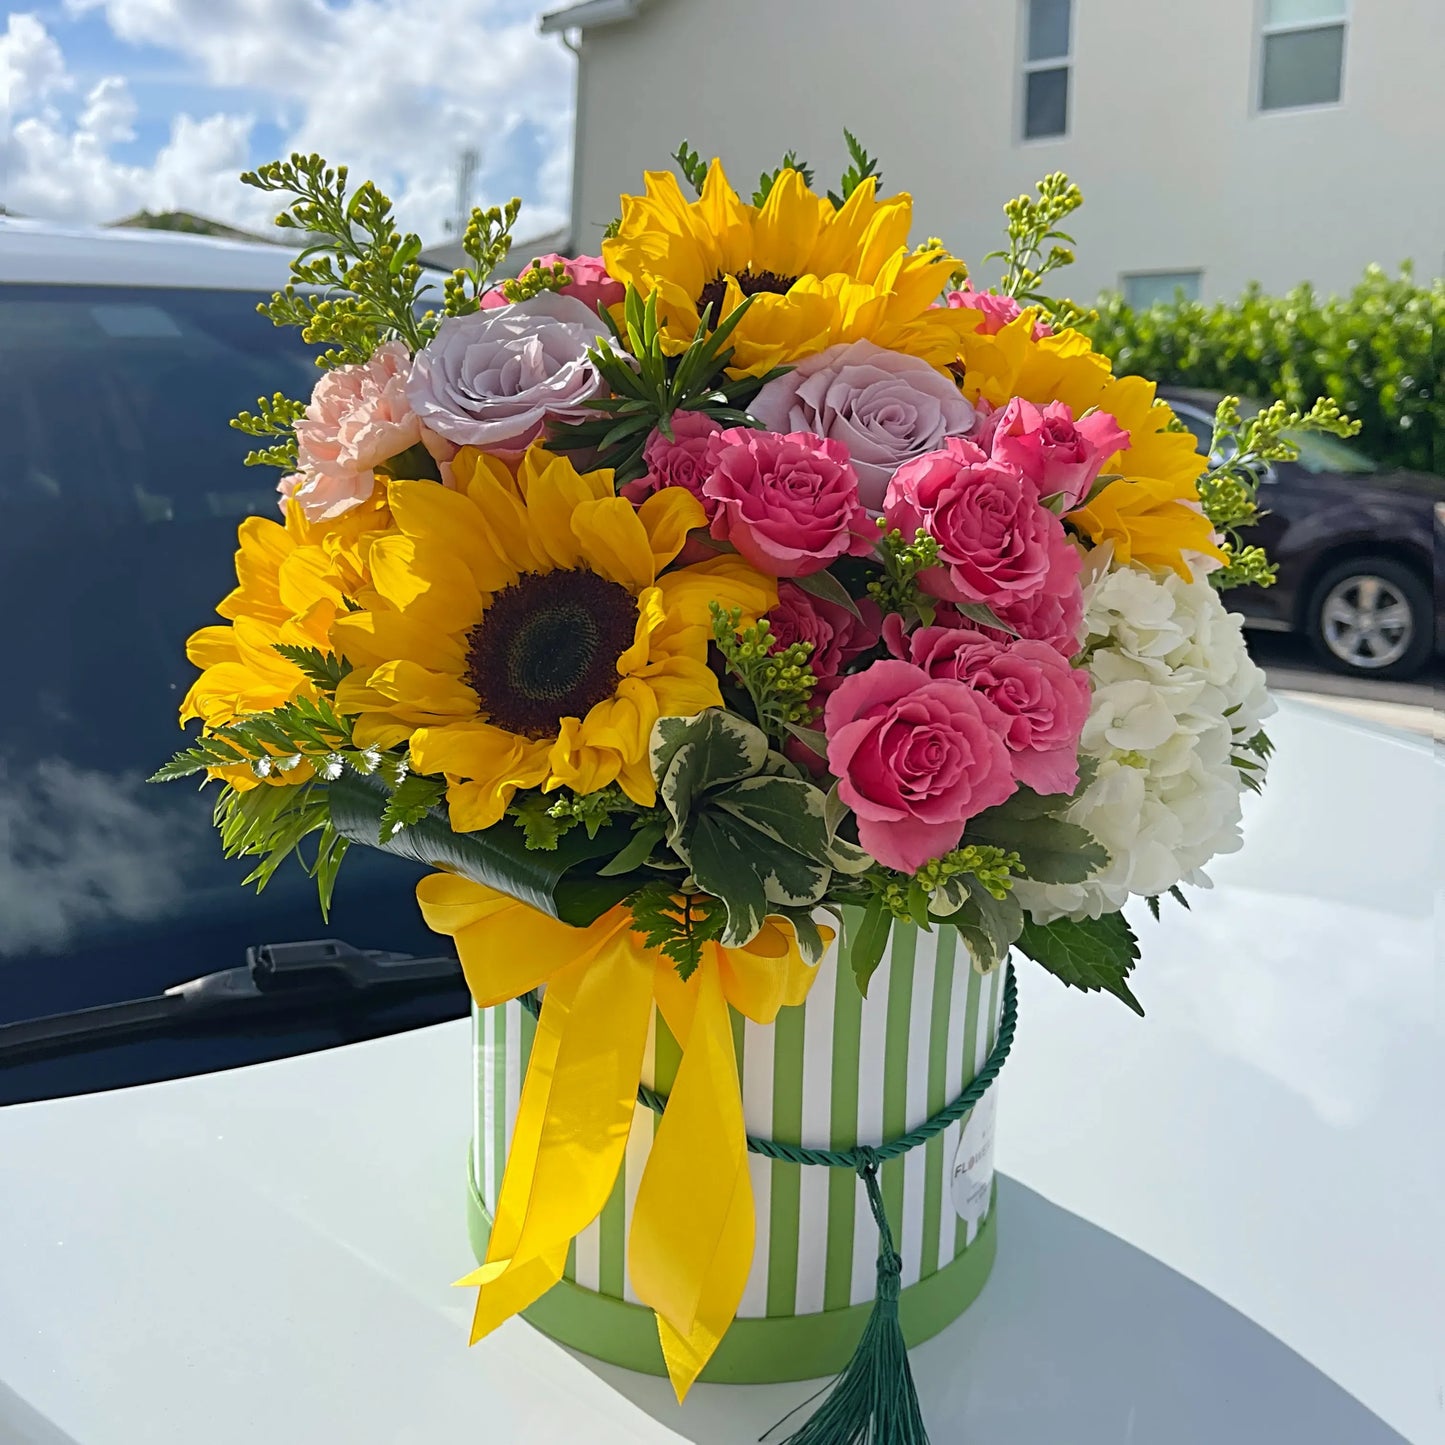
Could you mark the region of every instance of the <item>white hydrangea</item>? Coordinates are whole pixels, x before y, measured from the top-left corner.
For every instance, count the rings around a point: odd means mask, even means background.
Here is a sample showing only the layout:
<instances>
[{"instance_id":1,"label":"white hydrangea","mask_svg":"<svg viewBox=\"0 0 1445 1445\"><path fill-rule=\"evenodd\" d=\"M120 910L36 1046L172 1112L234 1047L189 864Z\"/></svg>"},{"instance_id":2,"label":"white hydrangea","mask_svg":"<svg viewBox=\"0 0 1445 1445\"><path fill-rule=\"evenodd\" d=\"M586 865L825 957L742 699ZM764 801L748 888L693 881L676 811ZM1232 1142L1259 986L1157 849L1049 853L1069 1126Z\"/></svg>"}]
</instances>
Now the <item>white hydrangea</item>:
<instances>
[{"instance_id":1,"label":"white hydrangea","mask_svg":"<svg viewBox=\"0 0 1445 1445\"><path fill-rule=\"evenodd\" d=\"M1133 565L1107 571L1107 553L1090 559L1096 577L1087 596L1085 643L1095 692L1080 751L1098 762L1094 779L1065 816L1086 828L1110 854L1109 866L1081 885L1017 884L1016 895L1037 921L1098 916L1121 907L1129 895L1156 896L1178 883L1209 887L1203 867L1213 856L1240 848L1242 775L1231 759L1274 710L1262 672L1246 653L1240 617L1227 611L1217 591L1202 577L1187 583L1172 573L1157 575Z\"/></svg>"}]
</instances>

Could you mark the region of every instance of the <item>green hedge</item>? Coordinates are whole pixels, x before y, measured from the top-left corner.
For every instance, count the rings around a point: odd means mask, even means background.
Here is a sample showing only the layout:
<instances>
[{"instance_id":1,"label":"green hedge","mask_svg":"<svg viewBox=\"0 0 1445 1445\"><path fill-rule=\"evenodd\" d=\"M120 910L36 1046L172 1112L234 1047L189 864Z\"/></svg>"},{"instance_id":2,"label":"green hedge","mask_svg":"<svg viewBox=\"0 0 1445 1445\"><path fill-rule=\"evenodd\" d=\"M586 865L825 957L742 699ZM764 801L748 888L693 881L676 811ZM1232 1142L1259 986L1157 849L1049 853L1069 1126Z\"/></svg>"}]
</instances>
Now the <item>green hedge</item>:
<instances>
[{"instance_id":1,"label":"green hedge","mask_svg":"<svg viewBox=\"0 0 1445 1445\"><path fill-rule=\"evenodd\" d=\"M1117 295L1100 300L1098 320L1084 327L1121 372L1146 375L1168 383L1221 390L1267 401L1278 397L1303 410L1321 395L1334 398L1346 414L1363 423L1358 441L1384 464L1445 474L1445 280L1417 285L1407 262L1396 277L1373 265L1347 297L1321 297L1306 283L1284 296L1267 296L1254 284L1236 301L1207 304L1178 300L1135 312Z\"/></svg>"}]
</instances>

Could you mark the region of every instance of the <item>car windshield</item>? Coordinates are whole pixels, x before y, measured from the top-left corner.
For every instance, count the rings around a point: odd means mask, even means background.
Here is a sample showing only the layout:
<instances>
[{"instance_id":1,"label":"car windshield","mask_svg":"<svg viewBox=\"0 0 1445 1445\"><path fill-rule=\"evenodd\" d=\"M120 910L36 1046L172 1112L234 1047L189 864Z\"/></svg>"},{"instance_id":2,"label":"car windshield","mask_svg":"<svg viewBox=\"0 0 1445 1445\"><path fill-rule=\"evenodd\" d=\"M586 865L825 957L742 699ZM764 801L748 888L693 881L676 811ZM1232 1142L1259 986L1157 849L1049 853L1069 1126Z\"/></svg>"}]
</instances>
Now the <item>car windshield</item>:
<instances>
[{"instance_id":1,"label":"car windshield","mask_svg":"<svg viewBox=\"0 0 1445 1445\"><path fill-rule=\"evenodd\" d=\"M331 923L322 923L312 882L293 863L283 867L261 897L239 886L250 864L224 860L209 819L215 791L144 782L184 741L175 714L195 672L183 653L186 636L216 619L214 606L233 586L237 522L249 514L276 515L275 471L241 465L251 440L228 428L227 419L265 394L305 395L316 375L311 357L294 330L278 330L256 313L256 294L186 289L0 285L0 431L7 443L0 481L0 615L5 619L5 705L0 711L0 1021L133 996L239 960L247 944L332 935L369 947L434 952L409 896L415 875L399 860L360 848L343 871Z\"/></svg>"}]
</instances>

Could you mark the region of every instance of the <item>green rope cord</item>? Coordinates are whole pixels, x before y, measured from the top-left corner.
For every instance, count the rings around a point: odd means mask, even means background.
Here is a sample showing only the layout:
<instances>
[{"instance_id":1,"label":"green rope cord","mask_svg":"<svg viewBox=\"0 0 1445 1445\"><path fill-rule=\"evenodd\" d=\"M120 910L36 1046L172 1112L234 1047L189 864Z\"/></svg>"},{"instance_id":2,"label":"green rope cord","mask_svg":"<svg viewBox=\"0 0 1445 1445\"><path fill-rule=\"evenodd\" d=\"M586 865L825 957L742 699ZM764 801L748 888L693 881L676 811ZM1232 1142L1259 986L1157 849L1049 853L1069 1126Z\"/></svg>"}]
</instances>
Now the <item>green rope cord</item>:
<instances>
[{"instance_id":1,"label":"green rope cord","mask_svg":"<svg viewBox=\"0 0 1445 1445\"><path fill-rule=\"evenodd\" d=\"M842 1151L793 1145L748 1135L746 1140L748 1150L763 1156L788 1162L848 1169L866 1178L882 1163L898 1157L943 1132L979 1102L997 1076L1009 1054L1015 1036L1017 1016L1017 988L1012 962L1006 965L1003 1011L997 1041L978 1073L958 1097L916 1127L878 1146L859 1145ZM641 1084L636 1093L639 1102L660 1115L665 1109L668 1096ZM541 999L535 991L522 995L520 1001L534 1017L540 1017Z\"/></svg>"}]
</instances>

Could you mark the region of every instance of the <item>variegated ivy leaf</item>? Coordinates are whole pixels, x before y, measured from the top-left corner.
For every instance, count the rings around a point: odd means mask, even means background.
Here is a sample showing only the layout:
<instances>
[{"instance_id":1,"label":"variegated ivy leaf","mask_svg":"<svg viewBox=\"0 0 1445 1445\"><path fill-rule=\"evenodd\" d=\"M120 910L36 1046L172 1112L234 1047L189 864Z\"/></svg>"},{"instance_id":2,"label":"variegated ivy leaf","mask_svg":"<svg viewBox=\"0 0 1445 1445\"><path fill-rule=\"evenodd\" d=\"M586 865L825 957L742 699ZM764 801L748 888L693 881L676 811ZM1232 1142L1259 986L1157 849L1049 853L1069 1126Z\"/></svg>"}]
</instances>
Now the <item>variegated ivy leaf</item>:
<instances>
[{"instance_id":1,"label":"variegated ivy leaf","mask_svg":"<svg viewBox=\"0 0 1445 1445\"><path fill-rule=\"evenodd\" d=\"M736 816L721 809L709 809L697 816L689 839L692 874L699 888L723 901L729 918L722 942L729 947L741 946L755 935L767 914L780 908L809 908L821 901L832 875L828 865L814 862Z\"/></svg>"},{"instance_id":2,"label":"variegated ivy leaf","mask_svg":"<svg viewBox=\"0 0 1445 1445\"><path fill-rule=\"evenodd\" d=\"M658 797L673 818L673 842L675 847L687 825L695 798L705 789L755 775L764 766L769 750L765 733L740 718L715 707L689 718L663 717L655 723L650 744L650 766L658 787Z\"/></svg>"},{"instance_id":3,"label":"variegated ivy leaf","mask_svg":"<svg viewBox=\"0 0 1445 1445\"><path fill-rule=\"evenodd\" d=\"M814 785L795 778L768 776L748 778L712 794L708 803L735 815L778 842L814 860L845 872L862 872L872 861L862 850L837 838L828 824L826 795Z\"/></svg>"}]
</instances>

